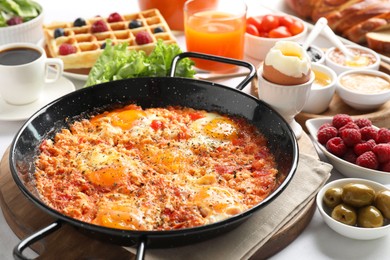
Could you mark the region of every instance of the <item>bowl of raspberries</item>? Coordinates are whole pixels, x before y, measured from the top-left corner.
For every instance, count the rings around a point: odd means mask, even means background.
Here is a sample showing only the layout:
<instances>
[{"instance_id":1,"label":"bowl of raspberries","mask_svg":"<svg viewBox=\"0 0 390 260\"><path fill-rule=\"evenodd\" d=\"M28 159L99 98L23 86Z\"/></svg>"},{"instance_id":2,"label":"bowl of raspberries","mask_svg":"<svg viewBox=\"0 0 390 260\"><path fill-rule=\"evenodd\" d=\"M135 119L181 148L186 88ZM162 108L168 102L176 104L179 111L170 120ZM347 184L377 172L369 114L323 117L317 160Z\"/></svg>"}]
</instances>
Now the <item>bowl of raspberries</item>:
<instances>
[{"instance_id":1,"label":"bowl of raspberries","mask_svg":"<svg viewBox=\"0 0 390 260\"><path fill-rule=\"evenodd\" d=\"M306 126L309 132L316 141L319 147L328 159L331 164L342 174L347 177L356 178L361 178L376 181L385 184L390 184L390 129L375 127L370 120L366 118L354 118L347 114L337 114L332 117L325 117L306 120Z\"/></svg>"}]
</instances>

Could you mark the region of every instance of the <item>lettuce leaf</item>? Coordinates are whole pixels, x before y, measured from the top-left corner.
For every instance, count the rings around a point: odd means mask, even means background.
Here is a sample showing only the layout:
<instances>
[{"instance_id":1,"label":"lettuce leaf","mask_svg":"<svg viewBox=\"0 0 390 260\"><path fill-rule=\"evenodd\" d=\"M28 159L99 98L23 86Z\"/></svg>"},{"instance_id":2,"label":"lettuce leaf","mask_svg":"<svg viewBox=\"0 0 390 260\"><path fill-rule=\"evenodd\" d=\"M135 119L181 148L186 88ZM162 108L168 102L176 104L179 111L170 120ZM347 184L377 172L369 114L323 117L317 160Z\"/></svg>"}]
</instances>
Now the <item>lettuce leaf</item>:
<instances>
[{"instance_id":1,"label":"lettuce leaf","mask_svg":"<svg viewBox=\"0 0 390 260\"><path fill-rule=\"evenodd\" d=\"M127 49L128 45L127 43L122 43L115 45L111 45L111 40L107 40L105 49L99 57L95 64L91 69L85 87L116 80L139 77L163 77L168 76L172 61L174 57L182 52L177 44L165 44L162 40L158 40L154 49L148 57L145 52ZM194 77L195 71L193 68L194 62L187 58L183 58L177 66L175 75L179 77L186 77L190 78Z\"/></svg>"}]
</instances>

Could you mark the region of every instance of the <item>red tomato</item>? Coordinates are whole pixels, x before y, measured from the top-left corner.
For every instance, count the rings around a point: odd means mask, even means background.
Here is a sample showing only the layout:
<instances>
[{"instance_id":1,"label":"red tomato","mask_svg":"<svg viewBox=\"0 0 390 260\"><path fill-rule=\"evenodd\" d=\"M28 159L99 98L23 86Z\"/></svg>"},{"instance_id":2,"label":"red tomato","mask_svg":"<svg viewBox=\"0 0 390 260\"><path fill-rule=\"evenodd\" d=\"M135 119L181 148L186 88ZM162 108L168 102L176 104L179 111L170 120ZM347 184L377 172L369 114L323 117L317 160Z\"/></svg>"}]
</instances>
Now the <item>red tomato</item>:
<instances>
[{"instance_id":1,"label":"red tomato","mask_svg":"<svg viewBox=\"0 0 390 260\"><path fill-rule=\"evenodd\" d=\"M266 15L262 18L261 27L260 29L259 27L259 31L269 32L273 29L277 28L279 25L279 18L278 16L270 15Z\"/></svg>"},{"instance_id":2,"label":"red tomato","mask_svg":"<svg viewBox=\"0 0 390 260\"><path fill-rule=\"evenodd\" d=\"M302 22L296 20L289 28L289 32L290 31L292 35L296 35L300 33L304 30L304 26Z\"/></svg>"},{"instance_id":3,"label":"red tomato","mask_svg":"<svg viewBox=\"0 0 390 260\"><path fill-rule=\"evenodd\" d=\"M280 38L291 37L292 35L289 31L287 27L285 26L280 26L274 29L269 32L269 38Z\"/></svg>"},{"instance_id":4,"label":"red tomato","mask_svg":"<svg viewBox=\"0 0 390 260\"><path fill-rule=\"evenodd\" d=\"M162 122L159 120L153 120L151 123L151 127L155 130L161 129L165 127L164 126L163 122Z\"/></svg>"},{"instance_id":5,"label":"red tomato","mask_svg":"<svg viewBox=\"0 0 390 260\"><path fill-rule=\"evenodd\" d=\"M247 24L246 28L246 32L250 34L255 36L259 36L259 32L256 26L252 24Z\"/></svg>"},{"instance_id":6,"label":"red tomato","mask_svg":"<svg viewBox=\"0 0 390 260\"><path fill-rule=\"evenodd\" d=\"M294 21L295 21L292 17L288 16L281 16L279 19L280 26L281 25L286 26L288 28L293 25Z\"/></svg>"},{"instance_id":7,"label":"red tomato","mask_svg":"<svg viewBox=\"0 0 390 260\"><path fill-rule=\"evenodd\" d=\"M196 120L204 117L204 113L198 112L193 112L189 114L189 115L191 119L192 120Z\"/></svg>"},{"instance_id":8,"label":"red tomato","mask_svg":"<svg viewBox=\"0 0 390 260\"><path fill-rule=\"evenodd\" d=\"M259 30L260 27L261 29L262 17L250 17L248 18L247 18L246 22L247 26L249 25L253 25Z\"/></svg>"}]
</instances>

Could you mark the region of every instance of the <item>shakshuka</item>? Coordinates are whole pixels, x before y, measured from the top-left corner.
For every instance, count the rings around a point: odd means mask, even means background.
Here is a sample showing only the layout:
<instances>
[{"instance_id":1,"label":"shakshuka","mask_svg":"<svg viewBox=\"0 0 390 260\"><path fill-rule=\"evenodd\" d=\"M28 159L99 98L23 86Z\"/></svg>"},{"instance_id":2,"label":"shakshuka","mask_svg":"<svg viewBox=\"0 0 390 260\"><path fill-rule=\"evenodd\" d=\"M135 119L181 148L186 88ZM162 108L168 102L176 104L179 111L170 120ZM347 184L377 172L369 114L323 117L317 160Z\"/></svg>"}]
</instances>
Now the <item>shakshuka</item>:
<instances>
[{"instance_id":1,"label":"shakshuka","mask_svg":"<svg viewBox=\"0 0 390 260\"><path fill-rule=\"evenodd\" d=\"M168 230L194 227L213 223L233 216L249 209L263 200L279 185L277 165L274 157L267 147L267 140L256 128L243 118L184 107L151 108L145 109L133 104L119 109L105 112L87 119L78 120L56 134L53 139L45 139L41 144L34 175L39 195L46 204L59 212L81 221L112 228L131 230Z\"/></svg>"}]
</instances>

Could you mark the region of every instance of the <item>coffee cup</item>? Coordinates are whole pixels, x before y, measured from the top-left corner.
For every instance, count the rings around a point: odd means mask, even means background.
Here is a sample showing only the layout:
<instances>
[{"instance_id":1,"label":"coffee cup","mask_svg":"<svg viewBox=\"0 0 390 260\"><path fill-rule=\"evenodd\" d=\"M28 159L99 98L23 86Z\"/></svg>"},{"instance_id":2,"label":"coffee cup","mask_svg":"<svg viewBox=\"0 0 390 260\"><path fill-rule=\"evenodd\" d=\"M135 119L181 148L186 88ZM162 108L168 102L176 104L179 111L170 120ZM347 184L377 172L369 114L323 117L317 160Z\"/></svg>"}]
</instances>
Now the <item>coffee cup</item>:
<instances>
[{"instance_id":1,"label":"coffee cup","mask_svg":"<svg viewBox=\"0 0 390 260\"><path fill-rule=\"evenodd\" d=\"M31 43L12 43L0 46L0 98L2 98L8 103L14 105L24 105L38 100L44 90L45 84L56 82L62 76L63 70L63 63L61 59L55 58L47 58L46 54L43 48ZM49 66L54 66L56 69L55 74L49 73Z\"/></svg>"}]
</instances>

